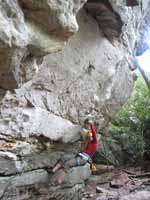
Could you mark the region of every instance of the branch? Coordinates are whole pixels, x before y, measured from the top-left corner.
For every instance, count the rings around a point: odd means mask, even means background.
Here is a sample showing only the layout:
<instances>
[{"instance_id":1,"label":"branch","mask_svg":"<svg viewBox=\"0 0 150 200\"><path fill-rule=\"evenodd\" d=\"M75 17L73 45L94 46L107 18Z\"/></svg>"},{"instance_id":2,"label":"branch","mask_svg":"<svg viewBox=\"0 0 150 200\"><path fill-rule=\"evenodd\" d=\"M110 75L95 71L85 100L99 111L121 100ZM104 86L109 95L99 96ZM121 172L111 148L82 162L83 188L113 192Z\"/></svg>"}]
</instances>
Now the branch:
<instances>
[{"instance_id":1,"label":"branch","mask_svg":"<svg viewBox=\"0 0 150 200\"><path fill-rule=\"evenodd\" d=\"M134 62L135 64L139 70L147 86L149 90L150 93L150 83L144 71L138 63L135 57Z\"/></svg>"}]
</instances>

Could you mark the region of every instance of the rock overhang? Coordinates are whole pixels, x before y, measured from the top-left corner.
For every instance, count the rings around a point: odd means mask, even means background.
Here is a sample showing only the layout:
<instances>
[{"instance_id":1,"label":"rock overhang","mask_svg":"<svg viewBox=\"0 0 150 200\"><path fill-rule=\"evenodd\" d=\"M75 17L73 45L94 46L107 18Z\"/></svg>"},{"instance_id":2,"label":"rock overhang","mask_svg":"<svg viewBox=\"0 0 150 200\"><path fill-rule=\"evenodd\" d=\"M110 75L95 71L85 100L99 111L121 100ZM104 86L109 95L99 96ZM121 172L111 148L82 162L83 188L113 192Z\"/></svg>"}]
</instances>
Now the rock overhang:
<instances>
[{"instance_id":1,"label":"rock overhang","mask_svg":"<svg viewBox=\"0 0 150 200\"><path fill-rule=\"evenodd\" d=\"M8 0L0 2L0 16L1 20L0 29L0 51L1 55L0 62L0 86L5 89L9 89L11 90L20 87L26 82L32 79L35 74L37 73L39 65L38 64L38 60L42 57L50 53L57 52L63 49L65 42L71 36L78 31L78 24L76 20L76 16L79 10L87 0L83 0L71 1L70 0L64 1L48 1L50 0L40 1L28 0L26 1L22 0L6 1ZM29 76L29 71L32 75Z\"/></svg>"},{"instance_id":2,"label":"rock overhang","mask_svg":"<svg viewBox=\"0 0 150 200\"><path fill-rule=\"evenodd\" d=\"M98 27L94 19L83 10L80 14L78 20L80 24L80 30L75 36L70 39L64 50L53 54L52 52L61 50L64 44L66 38L63 34L59 38L58 30L50 32L47 21L39 17L41 16L48 17L49 12L52 19L52 28L56 23L65 34L65 22L63 27L60 23L62 19L57 18L58 13L65 13L69 8L74 17L80 7L87 1L67 1L63 4L64 1L38 1L30 0L28 1L22 0L20 1L13 1L14 5L20 8L23 15L21 19L28 32L28 45L24 47L20 47L13 45L9 54L9 59L5 59L3 66L4 70L11 75L10 80L5 78L1 79L1 87L8 89L12 89L20 87L20 90L16 90L15 94L19 94L27 102L23 107L19 105L23 103L12 92L10 98L18 100L18 105L15 108L12 102L10 104L11 110L3 109L2 107L8 106L6 101L1 107L3 116L1 114L2 120L1 129L4 133L7 127L8 134L16 136L17 134L22 137L41 134L53 140L60 140L67 142L72 139L72 135L68 133L70 129L74 136L78 134L78 130L76 128L76 124L82 124L86 115L93 115L100 125L100 128L104 127L108 121L112 118L121 106L126 102L132 91L134 81L132 77L132 73L129 68L129 64L132 57L132 51L134 51L137 31L135 24L139 22L135 17L138 5L133 10L122 4L121 10L117 7L115 2L101 1L87 2L85 9L89 4L95 6L90 9L95 9L99 20L99 13L103 13L105 17L101 19L102 23L104 19L103 27L106 27L105 35ZM124 8L127 13L124 23L126 19L127 26L122 26L118 25L118 19L114 13L114 5L118 11L118 15L123 16ZM56 134L48 131L53 125L54 117L60 125ZM107 31L113 33L118 43L113 44L111 38L107 41ZM43 56L51 52L50 56L44 59L48 61L43 63L40 71L39 69L39 62ZM13 115L5 121L5 118L8 112ZM29 121L23 121L24 115L28 115L24 119L29 118ZM65 119L66 128L61 125ZM7 58L8 54L7 50L4 57ZM130 19L134 17L133 25ZM8 1L3 3L7 7ZM127 92L122 93L122 89ZM54 123L55 127L57 128L56 123ZM19 6L16 2L20 2ZM68 14L64 17L68 18ZM51 124L47 123L51 120ZM110 21L110 26L107 25ZM57 3L59 4L57 9ZM10 21L14 19L10 18ZM11 79L12 75L14 79Z\"/></svg>"}]
</instances>

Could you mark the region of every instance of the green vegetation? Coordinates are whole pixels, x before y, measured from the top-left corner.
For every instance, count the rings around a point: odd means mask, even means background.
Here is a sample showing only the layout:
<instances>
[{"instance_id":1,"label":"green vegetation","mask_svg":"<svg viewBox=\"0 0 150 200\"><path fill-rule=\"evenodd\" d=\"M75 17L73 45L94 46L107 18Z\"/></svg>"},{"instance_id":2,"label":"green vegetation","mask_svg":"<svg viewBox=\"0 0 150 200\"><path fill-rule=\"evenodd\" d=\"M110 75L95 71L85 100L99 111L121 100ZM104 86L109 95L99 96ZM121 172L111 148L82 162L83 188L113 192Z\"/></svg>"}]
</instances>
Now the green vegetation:
<instances>
[{"instance_id":1,"label":"green vegetation","mask_svg":"<svg viewBox=\"0 0 150 200\"><path fill-rule=\"evenodd\" d=\"M150 142L150 140L148 141L146 140L148 139L146 133L150 127L147 126L150 124L150 98L149 91L144 81L140 75L139 76L138 80L136 83L134 92L132 96L129 100L128 102L117 115L115 119L112 123L109 130L112 134L114 138L119 140L122 138L123 140L122 134L126 138L126 142L129 144L126 144L126 151L135 159L133 160L138 160L142 158L145 154L145 151L150 151L150 146L148 149L148 145L146 142Z\"/></svg>"},{"instance_id":2,"label":"green vegetation","mask_svg":"<svg viewBox=\"0 0 150 200\"><path fill-rule=\"evenodd\" d=\"M150 144L149 146L150 140L150 99L149 90L146 85L142 77L140 75L135 85L135 88L132 96L127 103L117 115L110 125L109 129L107 131L108 133L106 138L103 134L101 149L98 153L104 158L108 161L107 162L118 165L119 164L125 164L141 160L146 157L150 158Z\"/></svg>"}]
</instances>

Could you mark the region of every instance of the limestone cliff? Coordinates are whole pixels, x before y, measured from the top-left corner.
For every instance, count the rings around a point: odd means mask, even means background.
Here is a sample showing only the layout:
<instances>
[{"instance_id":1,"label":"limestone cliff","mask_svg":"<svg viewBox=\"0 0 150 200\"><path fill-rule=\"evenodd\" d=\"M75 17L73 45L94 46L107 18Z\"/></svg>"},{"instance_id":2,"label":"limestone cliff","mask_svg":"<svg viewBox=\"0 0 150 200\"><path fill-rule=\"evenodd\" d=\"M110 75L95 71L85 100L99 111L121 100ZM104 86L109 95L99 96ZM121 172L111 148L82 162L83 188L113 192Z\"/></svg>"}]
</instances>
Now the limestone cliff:
<instances>
[{"instance_id":1,"label":"limestone cliff","mask_svg":"<svg viewBox=\"0 0 150 200\"><path fill-rule=\"evenodd\" d=\"M143 22L149 5L149 1L134 1L134 3L122 1L103 1L69 0L4 0L0 2L0 88L1 95L0 114L0 142L1 146L0 157L0 197L2 200L9 199L55 199L81 199L82 189L84 185L84 181L90 174L89 164L83 167L70 169L70 174L67 175L65 185L57 187L56 193L55 176L51 173L51 169L60 157L65 156L70 157L78 151L78 139L84 119L89 116L96 121L98 130L106 126L111 119L131 95L134 83L132 72L134 68L132 61L136 50L136 46L139 36L139 29Z\"/></svg>"}]
</instances>

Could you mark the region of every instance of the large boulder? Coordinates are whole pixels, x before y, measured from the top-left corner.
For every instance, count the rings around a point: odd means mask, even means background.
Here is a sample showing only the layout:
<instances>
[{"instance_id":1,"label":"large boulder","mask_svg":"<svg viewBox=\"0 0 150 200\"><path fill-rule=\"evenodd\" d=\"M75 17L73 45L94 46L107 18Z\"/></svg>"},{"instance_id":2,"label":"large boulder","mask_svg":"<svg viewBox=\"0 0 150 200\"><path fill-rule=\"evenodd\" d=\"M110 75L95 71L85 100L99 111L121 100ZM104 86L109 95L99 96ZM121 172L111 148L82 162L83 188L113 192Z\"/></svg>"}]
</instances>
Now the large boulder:
<instances>
[{"instance_id":1,"label":"large boulder","mask_svg":"<svg viewBox=\"0 0 150 200\"><path fill-rule=\"evenodd\" d=\"M68 159L76 155L79 148L78 142L84 119L88 116L96 121L98 131L107 125L121 107L128 99L132 93L134 82L131 70L134 69L132 61L136 49L136 45L139 35L139 28L142 22L143 18L147 13L149 1L144 1L143 7L140 6L142 1L131 6L123 1L103 1L97 11L105 13L97 13L96 18L91 13L90 7L81 10L78 15L76 21L76 16L79 10L86 2L86 0L4 0L0 2L0 120L0 176L0 183L1 187L0 191L1 199L61 199L81 199L81 191L84 186L84 181L90 176L90 170L89 165L78 168L71 169L67 177L67 184L60 186L52 186L52 180L56 176L52 174L52 169L62 156L68 156ZM114 20L109 20L110 16L114 16ZM111 34L111 30L116 31L115 34ZM95 0L96 8L99 3ZM110 35L115 37L112 41ZM16 139L19 143L15 144ZM88 4L92 1L88 0Z\"/></svg>"},{"instance_id":2,"label":"large boulder","mask_svg":"<svg viewBox=\"0 0 150 200\"><path fill-rule=\"evenodd\" d=\"M82 0L73 1L69 0L65 1L35 1L29 0L25 1L21 0L6 0L0 2L0 64L1 62L0 71L0 87L7 89L11 89L20 87L24 82L31 80L35 73L38 71L39 63L41 63L42 56L63 49L64 43L70 36L78 31L78 25L76 19L76 14L86 1L87 0Z\"/></svg>"},{"instance_id":3,"label":"large boulder","mask_svg":"<svg viewBox=\"0 0 150 200\"><path fill-rule=\"evenodd\" d=\"M69 170L62 185L58 185L57 178L61 172L52 173L52 169L55 165L63 156L65 160L73 158L76 154L71 154L73 147L68 145L60 151L60 144L56 143L50 145L49 149L45 149L45 147L39 148L39 143L33 142L31 144L31 138L29 142L24 142L18 141L11 143L7 143L1 147L0 156L0 197L2 200L11 199L35 199L51 199L57 196L57 199L65 199L70 198L78 200L80 197L84 188L84 181L88 179L91 174L90 166L88 163L84 166L79 167L74 167Z\"/></svg>"},{"instance_id":4,"label":"large boulder","mask_svg":"<svg viewBox=\"0 0 150 200\"><path fill-rule=\"evenodd\" d=\"M2 101L0 127L1 133L13 136L26 137L34 135L43 135L53 140L58 140L69 141L78 135L80 128L74 124L82 125L84 120L88 115L98 122L100 128L104 127L108 121L112 118L124 103L125 103L132 92L134 82L132 77L132 73L126 60L127 52L120 43L114 46L102 35L96 22L83 11L80 14L78 19L80 27L79 31L68 43L62 52L49 55L44 59L43 66L33 80L27 84L16 90L16 94L8 93Z\"/></svg>"}]
</instances>

